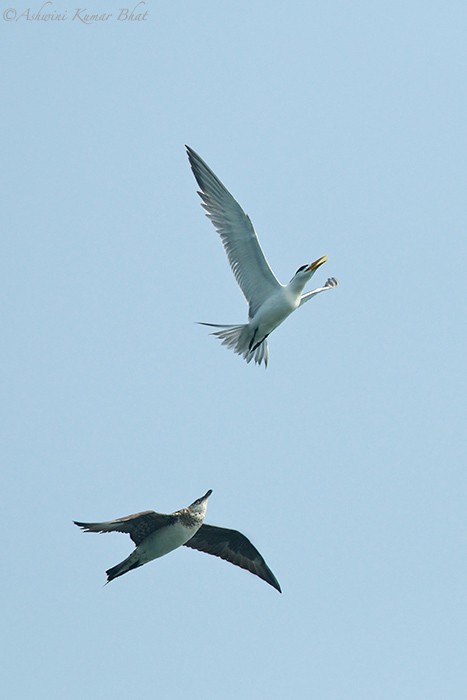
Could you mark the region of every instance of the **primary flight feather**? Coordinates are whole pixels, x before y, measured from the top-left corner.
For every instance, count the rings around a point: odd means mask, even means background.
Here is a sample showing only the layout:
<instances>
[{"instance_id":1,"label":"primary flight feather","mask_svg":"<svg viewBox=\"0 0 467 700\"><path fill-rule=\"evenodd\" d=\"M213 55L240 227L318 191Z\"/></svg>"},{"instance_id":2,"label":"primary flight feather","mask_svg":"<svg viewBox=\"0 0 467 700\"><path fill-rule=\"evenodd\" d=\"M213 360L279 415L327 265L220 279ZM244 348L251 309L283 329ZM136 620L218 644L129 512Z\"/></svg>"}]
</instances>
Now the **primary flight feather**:
<instances>
[{"instance_id":1,"label":"primary flight feather","mask_svg":"<svg viewBox=\"0 0 467 700\"><path fill-rule=\"evenodd\" d=\"M325 285L302 295L304 287L319 267L328 260L324 255L312 263L300 267L287 285L282 285L275 276L265 257L250 219L214 173L194 150L186 146L189 161L196 180L200 188L199 194L202 200L202 204L220 236L236 279L249 305L248 324L232 325L204 323L202 325L220 328L213 334L221 339L222 343L244 357L248 364L253 358L258 365L264 362L266 367L268 360L267 336L276 328L298 307L321 292L337 287L339 282L334 278L329 278Z\"/></svg>"}]
</instances>

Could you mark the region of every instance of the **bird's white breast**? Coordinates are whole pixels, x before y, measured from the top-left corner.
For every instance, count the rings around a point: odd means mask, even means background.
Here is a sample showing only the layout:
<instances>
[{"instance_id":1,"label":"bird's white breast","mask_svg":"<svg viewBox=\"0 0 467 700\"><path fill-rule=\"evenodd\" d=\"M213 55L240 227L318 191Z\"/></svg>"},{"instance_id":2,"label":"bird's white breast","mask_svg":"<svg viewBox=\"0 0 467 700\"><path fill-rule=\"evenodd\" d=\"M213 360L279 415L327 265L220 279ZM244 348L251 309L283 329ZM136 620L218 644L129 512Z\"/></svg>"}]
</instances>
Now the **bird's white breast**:
<instances>
[{"instance_id":1,"label":"bird's white breast","mask_svg":"<svg viewBox=\"0 0 467 700\"><path fill-rule=\"evenodd\" d=\"M195 526L187 528L178 521L172 524L158 530L147 537L137 548L141 558L147 561L158 558L183 545L195 534L201 525L201 522Z\"/></svg>"},{"instance_id":2,"label":"bird's white breast","mask_svg":"<svg viewBox=\"0 0 467 700\"><path fill-rule=\"evenodd\" d=\"M257 324L262 331L262 334L268 334L273 330L295 310L299 303L300 295L296 295L286 288L281 288L264 302L250 322L252 325Z\"/></svg>"}]
</instances>

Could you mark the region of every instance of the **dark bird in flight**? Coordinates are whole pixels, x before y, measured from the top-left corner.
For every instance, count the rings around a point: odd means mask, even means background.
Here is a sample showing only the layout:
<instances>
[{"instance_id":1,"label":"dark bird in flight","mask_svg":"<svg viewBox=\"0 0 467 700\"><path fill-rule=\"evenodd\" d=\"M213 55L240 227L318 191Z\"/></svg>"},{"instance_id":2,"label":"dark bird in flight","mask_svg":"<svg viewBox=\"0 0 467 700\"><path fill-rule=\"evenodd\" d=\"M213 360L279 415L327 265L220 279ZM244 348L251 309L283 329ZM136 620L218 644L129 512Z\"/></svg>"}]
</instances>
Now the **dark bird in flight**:
<instances>
[{"instance_id":1,"label":"dark bird in flight","mask_svg":"<svg viewBox=\"0 0 467 700\"><path fill-rule=\"evenodd\" d=\"M256 575L281 592L279 583L259 552L243 534L235 530L203 524L207 508L207 501L212 492L210 489L206 494L187 507L170 514L163 514L153 511L146 511L110 521L95 523L73 522L79 527L88 532L120 532L129 534L136 547L132 553L120 563L106 571L108 582L126 573L168 553L182 545L217 556Z\"/></svg>"}]
</instances>

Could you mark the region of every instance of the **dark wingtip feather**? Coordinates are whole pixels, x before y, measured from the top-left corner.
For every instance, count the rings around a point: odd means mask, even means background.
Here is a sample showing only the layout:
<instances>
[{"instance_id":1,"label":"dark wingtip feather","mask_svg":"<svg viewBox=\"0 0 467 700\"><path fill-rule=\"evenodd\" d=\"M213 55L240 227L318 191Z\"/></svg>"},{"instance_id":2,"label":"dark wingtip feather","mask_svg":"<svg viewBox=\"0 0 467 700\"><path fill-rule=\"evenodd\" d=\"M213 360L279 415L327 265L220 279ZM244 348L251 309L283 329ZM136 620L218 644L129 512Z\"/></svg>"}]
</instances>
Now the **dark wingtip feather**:
<instances>
[{"instance_id":1,"label":"dark wingtip feather","mask_svg":"<svg viewBox=\"0 0 467 700\"><path fill-rule=\"evenodd\" d=\"M77 521L72 521L74 524L84 530L88 527L88 524L86 523L81 522Z\"/></svg>"},{"instance_id":2,"label":"dark wingtip feather","mask_svg":"<svg viewBox=\"0 0 467 700\"><path fill-rule=\"evenodd\" d=\"M281 586L277 580L271 572L272 578L270 579L265 580L280 593L282 594Z\"/></svg>"}]
</instances>

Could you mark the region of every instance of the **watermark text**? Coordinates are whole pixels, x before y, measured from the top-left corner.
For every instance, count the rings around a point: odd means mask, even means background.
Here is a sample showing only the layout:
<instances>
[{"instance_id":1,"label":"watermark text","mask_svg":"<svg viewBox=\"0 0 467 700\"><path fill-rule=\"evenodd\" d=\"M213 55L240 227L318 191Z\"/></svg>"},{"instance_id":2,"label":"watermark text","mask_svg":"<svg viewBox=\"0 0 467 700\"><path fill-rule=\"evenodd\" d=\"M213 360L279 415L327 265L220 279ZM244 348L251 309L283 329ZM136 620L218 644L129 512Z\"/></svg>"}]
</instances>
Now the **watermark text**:
<instances>
[{"instance_id":1,"label":"watermark text","mask_svg":"<svg viewBox=\"0 0 467 700\"><path fill-rule=\"evenodd\" d=\"M103 24L108 22L133 23L138 23L147 21L149 17L146 0L142 0L132 7L120 7L112 12L91 10L86 7L76 7L72 10L67 9L63 10L56 8L52 0L48 0L36 8L28 7L19 9L12 7L3 10L1 16L4 22L34 22L39 23L54 22L58 23L69 22L86 25L97 24Z\"/></svg>"}]
</instances>

